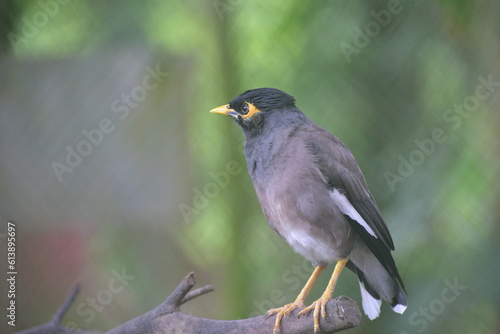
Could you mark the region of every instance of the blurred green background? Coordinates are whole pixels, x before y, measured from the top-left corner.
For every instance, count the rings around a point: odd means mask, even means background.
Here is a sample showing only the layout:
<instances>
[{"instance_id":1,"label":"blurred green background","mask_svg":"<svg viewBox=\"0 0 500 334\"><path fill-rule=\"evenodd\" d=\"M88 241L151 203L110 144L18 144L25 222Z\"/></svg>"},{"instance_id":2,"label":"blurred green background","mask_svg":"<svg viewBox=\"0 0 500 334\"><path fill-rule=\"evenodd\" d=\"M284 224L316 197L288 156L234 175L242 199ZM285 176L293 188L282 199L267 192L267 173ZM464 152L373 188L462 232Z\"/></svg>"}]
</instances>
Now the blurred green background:
<instances>
[{"instance_id":1,"label":"blurred green background","mask_svg":"<svg viewBox=\"0 0 500 334\"><path fill-rule=\"evenodd\" d=\"M267 226L249 179L242 150L243 133L231 119L207 113L211 108L224 104L246 89L274 86L295 96L298 106L315 121L342 139L352 150L385 217L397 246L394 256L407 287L409 307L403 316L393 313L385 302L379 319L372 321L363 316L362 324L349 333L497 333L500 326L499 200L500 6L498 1L248 1L239 0L178 1L4 0L0 6L0 236L2 273L6 273L6 223L14 220L17 230L17 327L8 326L4 313L8 301L6 279L0 279L1 333L24 329L48 321L77 282L83 289L64 321L67 326L107 330L150 310L162 302L188 272L196 271L198 286L214 284L216 291L183 305L183 312L215 319L247 318L292 301L313 269ZM334 295L346 294L362 305L357 280L351 272L343 273ZM330 267L311 292L310 301L320 296L332 271Z\"/></svg>"}]
</instances>

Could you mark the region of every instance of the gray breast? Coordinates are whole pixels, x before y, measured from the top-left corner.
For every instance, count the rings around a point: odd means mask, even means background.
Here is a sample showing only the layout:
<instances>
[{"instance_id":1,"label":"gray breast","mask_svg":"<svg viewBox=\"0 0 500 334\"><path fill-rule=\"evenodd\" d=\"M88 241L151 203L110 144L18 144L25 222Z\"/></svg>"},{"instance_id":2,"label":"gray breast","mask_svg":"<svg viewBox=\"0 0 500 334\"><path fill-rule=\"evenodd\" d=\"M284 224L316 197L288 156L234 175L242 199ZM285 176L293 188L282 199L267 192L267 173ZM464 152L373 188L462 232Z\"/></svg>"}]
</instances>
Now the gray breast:
<instances>
[{"instance_id":1,"label":"gray breast","mask_svg":"<svg viewBox=\"0 0 500 334\"><path fill-rule=\"evenodd\" d=\"M278 140L280 147L269 143L260 143L259 155L253 154L248 154L248 146L246 149L248 166L260 204L271 227L290 244L294 250L315 264L324 264L334 262L340 258L348 255L352 248L352 233L349 225L340 209L334 202L318 168L315 166L313 158L299 137L290 136L288 132L281 132L287 140Z\"/></svg>"}]
</instances>

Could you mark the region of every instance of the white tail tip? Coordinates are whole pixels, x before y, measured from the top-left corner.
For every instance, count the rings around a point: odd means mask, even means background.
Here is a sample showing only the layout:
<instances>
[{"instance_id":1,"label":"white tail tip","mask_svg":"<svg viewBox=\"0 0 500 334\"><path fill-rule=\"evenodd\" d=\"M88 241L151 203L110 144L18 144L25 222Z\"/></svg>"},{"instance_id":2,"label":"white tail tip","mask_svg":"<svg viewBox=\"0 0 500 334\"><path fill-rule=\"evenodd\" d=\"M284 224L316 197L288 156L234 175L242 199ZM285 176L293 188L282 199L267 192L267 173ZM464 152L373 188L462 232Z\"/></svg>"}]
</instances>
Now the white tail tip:
<instances>
[{"instance_id":1,"label":"white tail tip","mask_svg":"<svg viewBox=\"0 0 500 334\"><path fill-rule=\"evenodd\" d=\"M382 301L380 299L376 299L369 294L366 289L363 283L359 281L362 298L362 303L363 309L365 313L370 320L374 320L376 318L380 315L380 310ZM401 305L397 305L396 307L399 306L403 306Z\"/></svg>"},{"instance_id":2,"label":"white tail tip","mask_svg":"<svg viewBox=\"0 0 500 334\"><path fill-rule=\"evenodd\" d=\"M401 314L403 314L407 307L406 305L398 304L397 305L393 307L393 310L398 313Z\"/></svg>"}]
</instances>

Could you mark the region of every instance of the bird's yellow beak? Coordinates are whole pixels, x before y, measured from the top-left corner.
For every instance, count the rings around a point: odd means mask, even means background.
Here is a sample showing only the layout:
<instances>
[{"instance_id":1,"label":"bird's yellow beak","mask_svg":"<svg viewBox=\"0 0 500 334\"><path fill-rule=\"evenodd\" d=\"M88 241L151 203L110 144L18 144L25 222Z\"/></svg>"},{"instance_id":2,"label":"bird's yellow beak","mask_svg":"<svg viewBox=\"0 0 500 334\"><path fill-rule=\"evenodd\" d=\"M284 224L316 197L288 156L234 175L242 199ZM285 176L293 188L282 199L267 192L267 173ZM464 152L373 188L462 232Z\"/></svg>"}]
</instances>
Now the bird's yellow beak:
<instances>
[{"instance_id":1,"label":"bird's yellow beak","mask_svg":"<svg viewBox=\"0 0 500 334\"><path fill-rule=\"evenodd\" d=\"M235 113L235 110L231 108L229 104L226 104L210 110L211 113L215 113L220 114L227 115L231 116L231 113Z\"/></svg>"}]
</instances>

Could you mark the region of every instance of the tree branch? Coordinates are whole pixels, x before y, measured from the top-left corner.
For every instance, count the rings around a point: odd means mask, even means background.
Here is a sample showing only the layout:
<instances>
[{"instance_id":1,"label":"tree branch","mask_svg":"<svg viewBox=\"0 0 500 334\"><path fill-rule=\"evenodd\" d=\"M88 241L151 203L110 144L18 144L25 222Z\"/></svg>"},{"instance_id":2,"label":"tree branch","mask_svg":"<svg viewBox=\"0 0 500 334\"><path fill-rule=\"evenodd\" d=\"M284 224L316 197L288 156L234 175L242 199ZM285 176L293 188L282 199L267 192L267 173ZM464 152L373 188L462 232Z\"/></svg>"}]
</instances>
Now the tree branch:
<instances>
[{"instance_id":1,"label":"tree branch","mask_svg":"<svg viewBox=\"0 0 500 334\"><path fill-rule=\"evenodd\" d=\"M80 290L79 285L76 285L71 292L63 304L56 312L51 321L45 324L28 329L23 331L17 332L17 334L46 334L50 333L71 334L99 334L102 332L80 329L75 329L64 327L61 322L67 312L74 301Z\"/></svg>"},{"instance_id":2,"label":"tree branch","mask_svg":"<svg viewBox=\"0 0 500 334\"><path fill-rule=\"evenodd\" d=\"M60 324L65 315L74 301L80 290L80 286L76 285L71 292L63 304L56 313L52 319L53 324L54 323L58 323Z\"/></svg>"},{"instance_id":3,"label":"tree branch","mask_svg":"<svg viewBox=\"0 0 500 334\"><path fill-rule=\"evenodd\" d=\"M265 315L247 319L225 321L200 318L185 314L180 311L181 305L195 298L213 290L213 286L206 286L189 292L195 284L194 272L190 272L167 298L164 302L154 309L127 322L105 333L108 334L133 334L137 333L154 334L173 334L188 333L209 334L230 333L247 334L272 333L275 317L266 317ZM320 320L322 333L334 333L360 325L361 314L355 302L347 297L341 296L327 303L327 318ZM61 325L62 319L74 300L79 290L77 285L50 322L18 333L19 334L65 333L78 334L98 334L99 332L82 329L70 329ZM283 333L290 334L300 334L313 333L313 324L312 313L298 318L297 313L301 310L296 310L288 317L284 318L281 324Z\"/></svg>"}]
</instances>

